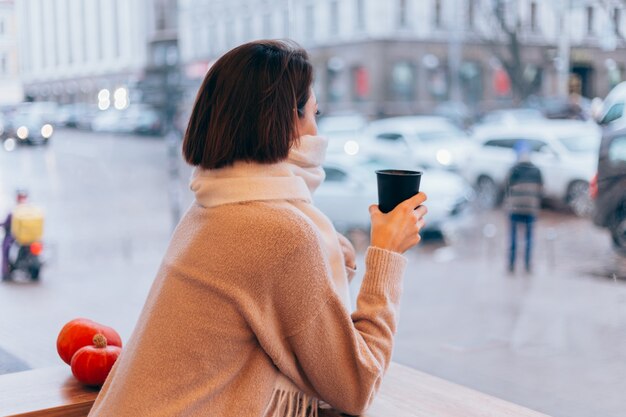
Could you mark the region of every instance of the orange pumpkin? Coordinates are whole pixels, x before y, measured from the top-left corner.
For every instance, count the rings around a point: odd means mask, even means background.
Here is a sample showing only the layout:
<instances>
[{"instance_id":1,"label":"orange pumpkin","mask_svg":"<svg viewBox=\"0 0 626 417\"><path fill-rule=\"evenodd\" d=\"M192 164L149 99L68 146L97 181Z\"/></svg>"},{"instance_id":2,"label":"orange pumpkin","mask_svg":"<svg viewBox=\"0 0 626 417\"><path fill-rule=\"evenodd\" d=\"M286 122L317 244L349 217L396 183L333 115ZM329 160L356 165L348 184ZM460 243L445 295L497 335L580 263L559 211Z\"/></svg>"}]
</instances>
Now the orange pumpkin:
<instances>
[{"instance_id":1,"label":"orange pumpkin","mask_svg":"<svg viewBox=\"0 0 626 417\"><path fill-rule=\"evenodd\" d=\"M93 337L93 345L83 347L74 354L71 361L71 370L76 379L87 385L96 386L101 386L105 381L114 364L121 352L121 347L107 345L107 339L103 334L98 334Z\"/></svg>"},{"instance_id":2,"label":"orange pumpkin","mask_svg":"<svg viewBox=\"0 0 626 417\"><path fill-rule=\"evenodd\" d=\"M57 339L57 351L61 358L65 363L70 364L73 356L80 348L91 345L95 335L100 334L104 335L109 345L122 347L122 342L118 333L111 327L105 326L88 319L78 318L67 323L61 330Z\"/></svg>"}]
</instances>

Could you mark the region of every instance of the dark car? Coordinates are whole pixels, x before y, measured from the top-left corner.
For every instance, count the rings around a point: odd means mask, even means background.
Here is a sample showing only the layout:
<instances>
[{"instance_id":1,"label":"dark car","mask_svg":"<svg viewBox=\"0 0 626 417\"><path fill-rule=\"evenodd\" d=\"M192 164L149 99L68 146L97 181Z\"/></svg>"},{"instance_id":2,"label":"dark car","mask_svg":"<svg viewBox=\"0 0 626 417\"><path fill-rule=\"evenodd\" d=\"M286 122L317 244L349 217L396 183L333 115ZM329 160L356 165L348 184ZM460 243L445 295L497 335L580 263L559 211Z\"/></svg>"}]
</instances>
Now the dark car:
<instances>
[{"instance_id":1,"label":"dark car","mask_svg":"<svg viewBox=\"0 0 626 417\"><path fill-rule=\"evenodd\" d=\"M591 195L595 199L594 224L609 229L616 248L626 254L626 128L613 130L607 130L603 136L599 156L598 171L590 186Z\"/></svg>"},{"instance_id":2,"label":"dark car","mask_svg":"<svg viewBox=\"0 0 626 417\"><path fill-rule=\"evenodd\" d=\"M14 140L19 144L38 145L47 145L54 131L53 127L43 116L38 113L30 112L20 112L15 114L10 118L5 135Z\"/></svg>"}]
</instances>

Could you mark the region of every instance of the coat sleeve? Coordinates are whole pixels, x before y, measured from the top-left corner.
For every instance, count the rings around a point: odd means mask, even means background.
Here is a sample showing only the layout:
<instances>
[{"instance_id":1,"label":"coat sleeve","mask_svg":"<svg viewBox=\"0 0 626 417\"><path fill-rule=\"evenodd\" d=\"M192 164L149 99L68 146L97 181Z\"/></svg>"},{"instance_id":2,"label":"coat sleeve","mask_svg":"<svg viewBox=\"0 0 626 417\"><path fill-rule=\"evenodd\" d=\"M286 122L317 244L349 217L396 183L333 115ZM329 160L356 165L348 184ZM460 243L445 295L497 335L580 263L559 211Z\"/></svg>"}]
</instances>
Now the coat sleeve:
<instances>
[{"instance_id":1,"label":"coat sleeve","mask_svg":"<svg viewBox=\"0 0 626 417\"><path fill-rule=\"evenodd\" d=\"M329 269L317 242L305 241L296 248L285 261L282 280L291 284L277 287L274 303L276 309L275 316L283 318L289 324L281 329L278 335L266 334L264 348L277 367L304 391L328 403L339 411L351 414L360 414L369 407L378 389L391 360L393 341L397 326L402 276L406 266L406 260L402 255L370 246L366 255L366 268L364 278L357 300L357 309L351 316L330 284Z\"/></svg>"}]
</instances>

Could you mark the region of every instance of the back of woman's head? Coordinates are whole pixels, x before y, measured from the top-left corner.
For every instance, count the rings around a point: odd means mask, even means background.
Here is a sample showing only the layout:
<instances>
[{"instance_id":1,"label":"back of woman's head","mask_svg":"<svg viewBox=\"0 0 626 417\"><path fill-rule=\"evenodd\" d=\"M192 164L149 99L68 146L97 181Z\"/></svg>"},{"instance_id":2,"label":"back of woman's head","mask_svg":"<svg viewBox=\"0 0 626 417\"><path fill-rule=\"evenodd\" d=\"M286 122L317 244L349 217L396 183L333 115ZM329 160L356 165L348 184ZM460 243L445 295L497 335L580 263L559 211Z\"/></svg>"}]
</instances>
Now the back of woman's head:
<instances>
[{"instance_id":1,"label":"back of woman's head","mask_svg":"<svg viewBox=\"0 0 626 417\"><path fill-rule=\"evenodd\" d=\"M208 72L198 93L183 142L183 155L188 163L207 169L212 169L227 166L237 161L272 163L286 159L292 143L297 136L296 117L299 117L310 95L313 72L307 53L294 42L286 41L264 40L246 43L231 50L217 60Z\"/></svg>"}]
</instances>

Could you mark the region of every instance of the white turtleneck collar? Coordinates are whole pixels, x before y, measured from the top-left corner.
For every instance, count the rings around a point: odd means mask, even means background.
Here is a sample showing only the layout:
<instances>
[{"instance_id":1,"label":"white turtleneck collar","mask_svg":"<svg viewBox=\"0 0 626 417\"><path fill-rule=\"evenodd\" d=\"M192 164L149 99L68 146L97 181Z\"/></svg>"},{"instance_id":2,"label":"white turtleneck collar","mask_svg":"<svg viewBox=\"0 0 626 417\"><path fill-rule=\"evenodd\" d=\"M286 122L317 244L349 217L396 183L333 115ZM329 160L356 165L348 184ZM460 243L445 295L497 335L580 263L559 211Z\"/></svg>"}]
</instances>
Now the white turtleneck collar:
<instances>
[{"instance_id":1,"label":"white turtleneck collar","mask_svg":"<svg viewBox=\"0 0 626 417\"><path fill-rule=\"evenodd\" d=\"M292 148L286 161L273 164L266 164L239 161L228 167L210 170L196 168L192 174L190 188L195 194L196 200L202 207L213 207L221 205L249 201L292 200L303 201L308 203L312 202L311 193L316 190L325 178L324 171L321 165L325 157L327 142L325 138L307 135L300 138L296 146Z\"/></svg>"}]
</instances>

